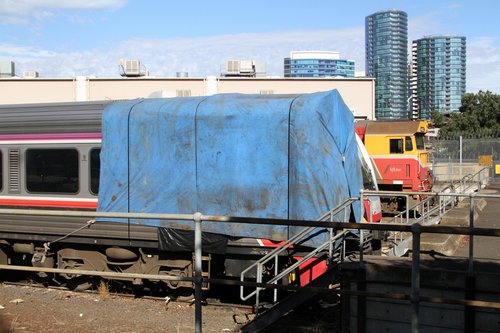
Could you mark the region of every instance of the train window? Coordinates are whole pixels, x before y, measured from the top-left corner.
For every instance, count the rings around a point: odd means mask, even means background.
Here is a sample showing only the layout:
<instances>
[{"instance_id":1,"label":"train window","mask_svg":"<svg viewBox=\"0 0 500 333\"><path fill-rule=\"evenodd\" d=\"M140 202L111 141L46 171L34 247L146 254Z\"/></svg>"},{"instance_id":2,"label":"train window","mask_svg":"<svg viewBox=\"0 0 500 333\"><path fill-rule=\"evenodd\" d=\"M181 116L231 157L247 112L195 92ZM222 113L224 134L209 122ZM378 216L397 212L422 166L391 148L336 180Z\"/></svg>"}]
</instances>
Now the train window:
<instances>
[{"instance_id":1,"label":"train window","mask_svg":"<svg viewBox=\"0 0 500 333\"><path fill-rule=\"evenodd\" d=\"M403 149L403 139L390 139L390 153L393 154L401 154L404 152Z\"/></svg>"},{"instance_id":2,"label":"train window","mask_svg":"<svg viewBox=\"0 0 500 333\"><path fill-rule=\"evenodd\" d=\"M91 149L90 154L90 192L93 194L98 194L99 188L100 165L100 149L96 148L95 149Z\"/></svg>"},{"instance_id":3,"label":"train window","mask_svg":"<svg viewBox=\"0 0 500 333\"><path fill-rule=\"evenodd\" d=\"M28 192L53 193L77 193L79 189L79 157L77 149L30 149L26 151L26 186Z\"/></svg>"},{"instance_id":4,"label":"train window","mask_svg":"<svg viewBox=\"0 0 500 333\"><path fill-rule=\"evenodd\" d=\"M406 136L405 139L405 151L411 151L413 150L413 146L412 139L410 136Z\"/></svg>"},{"instance_id":5,"label":"train window","mask_svg":"<svg viewBox=\"0 0 500 333\"><path fill-rule=\"evenodd\" d=\"M418 150L424 150L425 148L424 137L425 139L425 134L421 133L417 133L415 136L416 140L416 146Z\"/></svg>"},{"instance_id":6,"label":"train window","mask_svg":"<svg viewBox=\"0 0 500 333\"><path fill-rule=\"evenodd\" d=\"M370 169L367 164L363 159L364 158L360 158L361 160L362 167L363 183L364 189L373 190L377 190L374 180L371 173Z\"/></svg>"}]
</instances>

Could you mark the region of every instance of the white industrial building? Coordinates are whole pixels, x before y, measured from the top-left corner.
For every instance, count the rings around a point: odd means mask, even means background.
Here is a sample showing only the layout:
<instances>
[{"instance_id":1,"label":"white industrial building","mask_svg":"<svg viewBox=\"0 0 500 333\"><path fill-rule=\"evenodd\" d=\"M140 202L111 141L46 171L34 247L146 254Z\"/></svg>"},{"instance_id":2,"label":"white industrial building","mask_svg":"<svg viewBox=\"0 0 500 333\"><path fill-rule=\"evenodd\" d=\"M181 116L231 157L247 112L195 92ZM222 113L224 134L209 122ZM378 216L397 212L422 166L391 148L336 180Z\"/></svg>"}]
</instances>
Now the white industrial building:
<instances>
[{"instance_id":1,"label":"white industrial building","mask_svg":"<svg viewBox=\"0 0 500 333\"><path fill-rule=\"evenodd\" d=\"M113 78L78 77L74 78L41 78L34 75L27 75L22 78L16 77L8 77L0 78L0 104L48 103L57 102L112 100L119 100L141 98L204 96L222 93L266 94L286 94L307 93L337 89L348 106L358 119L375 119L374 78L279 78L257 77L218 77L214 76L194 78L188 77L187 73L174 77L161 78L142 75L143 71L142 67L137 67L138 76L128 76Z\"/></svg>"}]
</instances>

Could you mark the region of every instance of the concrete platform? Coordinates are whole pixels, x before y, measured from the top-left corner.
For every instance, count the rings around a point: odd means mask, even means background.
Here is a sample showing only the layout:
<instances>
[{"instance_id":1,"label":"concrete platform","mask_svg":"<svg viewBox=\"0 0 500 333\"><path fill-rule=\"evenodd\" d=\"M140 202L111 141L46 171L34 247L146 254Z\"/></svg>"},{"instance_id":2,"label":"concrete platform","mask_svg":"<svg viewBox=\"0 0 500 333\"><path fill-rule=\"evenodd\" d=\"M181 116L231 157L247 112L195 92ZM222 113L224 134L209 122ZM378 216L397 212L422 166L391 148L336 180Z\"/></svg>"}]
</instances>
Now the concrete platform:
<instances>
[{"instance_id":1,"label":"concrete platform","mask_svg":"<svg viewBox=\"0 0 500 333\"><path fill-rule=\"evenodd\" d=\"M468 248L469 236L461 235L427 234L421 235L421 250L424 251L438 253L449 256L468 256ZM500 200L496 199L474 198L474 225L477 227L487 227L500 228ZM468 226L470 217L470 199L466 198L458 203L457 207L446 213L441 220L440 225L451 226ZM475 257L487 259L500 259L500 241L492 237L475 237ZM496 194L500 193L500 181L494 179L487 187L479 192L481 194Z\"/></svg>"},{"instance_id":2,"label":"concrete platform","mask_svg":"<svg viewBox=\"0 0 500 333\"><path fill-rule=\"evenodd\" d=\"M482 228L496 228L500 229L500 199L488 198L487 201L482 209L478 211L479 216L475 221L475 226ZM496 237L476 236L474 239L474 257L482 259L491 259L500 260L500 239ZM493 179L486 188L480 191L481 194L500 194L500 179ZM455 256L465 257L469 255L469 237L464 237L460 245L453 254Z\"/></svg>"},{"instance_id":3,"label":"concrete platform","mask_svg":"<svg viewBox=\"0 0 500 333\"><path fill-rule=\"evenodd\" d=\"M430 252L436 252L445 255L453 255L459 247L463 239L468 236L460 235L434 234L423 234L421 237L421 251ZM443 216L440 222L440 225L447 226L469 226L470 210L469 205L463 204L448 212ZM474 220L476 221L479 217L479 207L484 208L487 202L483 199L479 200L474 204L477 208L474 212Z\"/></svg>"}]
</instances>

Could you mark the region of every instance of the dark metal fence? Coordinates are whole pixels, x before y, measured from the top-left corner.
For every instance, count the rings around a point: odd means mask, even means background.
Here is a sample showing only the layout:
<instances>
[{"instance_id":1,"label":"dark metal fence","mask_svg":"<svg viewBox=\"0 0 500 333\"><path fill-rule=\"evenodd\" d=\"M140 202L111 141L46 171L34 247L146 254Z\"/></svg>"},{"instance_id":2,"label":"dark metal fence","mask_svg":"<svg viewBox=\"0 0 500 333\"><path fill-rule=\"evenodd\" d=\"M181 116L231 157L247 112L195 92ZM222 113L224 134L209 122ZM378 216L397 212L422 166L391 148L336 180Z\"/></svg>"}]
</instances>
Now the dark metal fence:
<instances>
[{"instance_id":1,"label":"dark metal fence","mask_svg":"<svg viewBox=\"0 0 500 333\"><path fill-rule=\"evenodd\" d=\"M470 239L468 271L473 271L474 245L473 236L489 236L500 237L500 228L478 228L474 226L474 198L483 198L500 199L500 195L467 194L447 193L446 196L464 196L469 198L470 212L470 221L468 227L443 226L437 225L427 226L416 223L412 225L400 224L370 223L354 223L296 220L251 218L245 217L230 217L234 223L283 225L309 227L330 228L334 230L366 230L393 231L411 233L413 238L411 283L408 294L399 294L368 292L362 293L367 297L408 300L412 304L411 331L418 332L419 322L419 308L421 302L459 304L473 307L500 308L500 303L483 301L472 299L445 299L428 298L420 296L420 237L422 233L451 234L468 235ZM36 267L28 267L9 265L0 265L0 270L18 270L101 276L110 278L124 276L157 280L182 280L193 281L195 288L195 332L202 333L202 308L201 298L202 286L204 282L224 284L234 284L265 288L289 290L308 289L315 292L320 291L313 288L253 282L221 280L203 278L201 272L201 266L202 244L201 240L202 226L204 221L221 222L228 221L229 217L223 216L204 215L200 213L188 214L161 214L84 212L62 211L49 211L10 209L0 209L0 214L17 215L24 215L43 214L49 216L82 216L91 218L102 217L147 219L154 218L165 220L182 220L193 221L195 233L195 273L193 278L183 278L160 275L129 274L114 272L104 272ZM359 292L344 290L328 290L322 292L331 292L362 295ZM359 254L360 265L364 264L362 250ZM370 191L366 194L376 194L376 192ZM440 193L432 193L439 197Z\"/></svg>"}]
</instances>

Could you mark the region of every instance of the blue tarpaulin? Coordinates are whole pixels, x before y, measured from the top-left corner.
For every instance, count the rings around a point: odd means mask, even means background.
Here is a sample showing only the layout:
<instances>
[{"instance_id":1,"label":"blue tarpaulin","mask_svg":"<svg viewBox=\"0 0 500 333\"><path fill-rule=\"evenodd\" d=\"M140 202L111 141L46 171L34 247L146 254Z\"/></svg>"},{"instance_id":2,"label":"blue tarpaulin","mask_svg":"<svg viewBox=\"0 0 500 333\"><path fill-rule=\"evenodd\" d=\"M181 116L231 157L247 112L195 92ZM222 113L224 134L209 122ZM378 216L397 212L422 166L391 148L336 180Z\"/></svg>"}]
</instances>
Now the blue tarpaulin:
<instances>
[{"instance_id":1,"label":"blue tarpaulin","mask_svg":"<svg viewBox=\"0 0 500 333\"><path fill-rule=\"evenodd\" d=\"M337 91L292 95L261 95L223 94L206 97L147 99L112 103L103 112L100 189L98 212L132 212L190 214L198 212L208 215L241 216L247 217L314 220L349 197L358 196L363 183L360 163L357 151L352 113L345 104ZM282 226L203 222L204 231L239 237L249 237L283 240L295 233L295 229ZM195 226L190 221L130 220L123 219L118 221L189 230ZM354 217L359 221L359 206L353 208Z\"/></svg>"}]
</instances>

